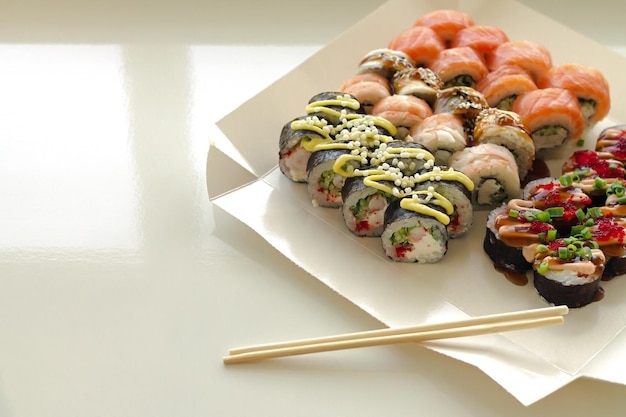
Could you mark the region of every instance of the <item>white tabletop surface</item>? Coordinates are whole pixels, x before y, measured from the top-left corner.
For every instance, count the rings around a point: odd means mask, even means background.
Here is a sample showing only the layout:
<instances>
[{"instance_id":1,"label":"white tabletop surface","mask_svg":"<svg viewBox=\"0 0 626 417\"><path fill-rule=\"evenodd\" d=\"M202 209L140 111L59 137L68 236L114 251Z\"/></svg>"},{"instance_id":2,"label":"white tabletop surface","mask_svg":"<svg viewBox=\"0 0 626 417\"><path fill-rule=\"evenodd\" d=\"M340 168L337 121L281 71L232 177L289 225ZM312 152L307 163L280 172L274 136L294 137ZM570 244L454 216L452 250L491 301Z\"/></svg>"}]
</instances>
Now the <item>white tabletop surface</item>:
<instances>
[{"instance_id":1,"label":"white tabletop surface","mask_svg":"<svg viewBox=\"0 0 626 417\"><path fill-rule=\"evenodd\" d=\"M0 417L145 416L459 416L624 415L626 387L582 378L527 408L479 370L416 345L389 346L303 356L225 367L221 358L231 346L373 329L381 324L296 267L235 220L212 208L206 193L205 166L209 140L217 138L213 123L297 64L383 2L379 0L291 2L245 0L237 2L178 0L155 2L140 1L23 0L0 6ZM626 51L625 4L580 1L563 3L525 0L527 4L619 52Z\"/></svg>"}]
</instances>

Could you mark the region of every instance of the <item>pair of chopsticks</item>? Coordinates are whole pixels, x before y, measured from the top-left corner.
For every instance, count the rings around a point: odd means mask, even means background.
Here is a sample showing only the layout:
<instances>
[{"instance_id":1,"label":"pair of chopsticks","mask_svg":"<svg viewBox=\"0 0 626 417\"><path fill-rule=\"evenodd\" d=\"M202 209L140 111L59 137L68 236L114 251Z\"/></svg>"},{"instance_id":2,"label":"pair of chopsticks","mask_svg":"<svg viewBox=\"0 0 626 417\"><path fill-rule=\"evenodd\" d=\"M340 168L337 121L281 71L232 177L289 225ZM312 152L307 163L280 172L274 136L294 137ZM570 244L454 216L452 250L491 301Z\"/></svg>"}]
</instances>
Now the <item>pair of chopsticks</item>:
<instances>
[{"instance_id":1,"label":"pair of chopsticks","mask_svg":"<svg viewBox=\"0 0 626 417\"><path fill-rule=\"evenodd\" d=\"M273 358L347 349L400 343L417 342L503 332L533 328L552 325L562 324L565 320L562 316L568 314L569 310L567 306L558 306L489 315L449 322L395 328L391 328L324 337L298 340L230 349L228 355L223 358L224 364L233 364Z\"/></svg>"}]
</instances>

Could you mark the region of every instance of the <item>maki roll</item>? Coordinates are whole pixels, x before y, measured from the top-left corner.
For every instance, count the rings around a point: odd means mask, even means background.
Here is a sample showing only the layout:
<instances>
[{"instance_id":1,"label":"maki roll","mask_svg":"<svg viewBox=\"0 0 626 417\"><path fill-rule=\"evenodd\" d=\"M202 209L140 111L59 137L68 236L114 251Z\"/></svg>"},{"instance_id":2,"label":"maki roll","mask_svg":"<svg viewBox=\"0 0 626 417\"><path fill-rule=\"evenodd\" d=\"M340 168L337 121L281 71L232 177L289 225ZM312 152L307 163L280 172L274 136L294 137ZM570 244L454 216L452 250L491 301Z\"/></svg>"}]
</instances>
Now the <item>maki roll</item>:
<instances>
[{"instance_id":1,"label":"maki roll","mask_svg":"<svg viewBox=\"0 0 626 417\"><path fill-rule=\"evenodd\" d=\"M505 110L511 110L514 102L518 97L527 92L537 89L537 86L528 72L520 67L515 65L504 65L487 74L477 85L476 89L483 94L490 107L494 107Z\"/></svg>"},{"instance_id":2,"label":"maki roll","mask_svg":"<svg viewBox=\"0 0 626 417\"><path fill-rule=\"evenodd\" d=\"M534 143L529 133L523 123L519 115L515 113L495 108L491 108L481 111L477 117L473 133L474 144L491 143L504 146L511 152L515 159L518 169L520 179L525 178L532 166L535 156L535 148Z\"/></svg>"},{"instance_id":3,"label":"maki roll","mask_svg":"<svg viewBox=\"0 0 626 417\"><path fill-rule=\"evenodd\" d=\"M470 47L480 54L484 59L488 59L489 55L501 44L509 41L507 34L500 28L495 26L481 25L473 25L460 30L452 40L451 47Z\"/></svg>"},{"instance_id":4,"label":"maki roll","mask_svg":"<svg viewBox=\"0 0 626 417\"><path fill-rule=\"evenodd\" d=\"M445 42L437 32L431 28L426 26L415 26L401 32L388 43L388 48L393 50L400 51L408 55L413 62L414 66L420 66L429 67L439 54L442 51L446 48Z\"/></svg>"},{"instance_id":5,"label":"maki roll","mask_svg":"<svg viewBox=\"0 0 626 417\"><path fill-rule=\"evenodd\" d=\"M336 161L340 156L350 153L345 149L326 149L313 152L308 161L307 168L307 190L314 206L334 208L342 207L342 188L346 177L334 171L334 166Z\"/></svg>"},{"instance_id":6,"label":"maki roll","mask_svg":"<svg viewBox=\"0 0 626 417\"><path fill-rule=\"evenodd\" d=\"M448 165L448 160L453 153L463 150L468 145L468 138L461 117L448 113L438 113L430 116L423 120L421 124L413 126L405 140L421 144L435 156L435 163L438 165Z\"/></svg>"},{"instance_id":7,"label":"maki roll","mask_svg":"<svg viewBox=\"0 0 626 417\"><path fill-rule=\"evenodd\" d=\"M352 95L342 92L322 92L312 97L309 101L305 109L308 115L327 120L329 124L336 125L348 114L363 114L365 113L359 101Z\"/></svg>"},{"instance_id":8,"label":"maki roll","mask_svg":"<svg viewBox=\"0 0 626 417\"><path fill-rule=\"evenodd\" d=\"M433 263L438 262L446 254L448 246L448 234L445 223L449 222L448 214L452 214L453 208L449 202L432 190L417 192L410 197L399 199L391 203L385 213L384 230L381 236L382 245L386 255L389 259L400 262L410 262Z\"/></svg>"},{"instance_id":9,"label":"maki roll","mask_svg":"<svg viewBox=\"0 0 626 417\"><path fill-rule=\"evenodd\" d=\"M377 188L369 186L364 183L365 177L361 176L354 176L346 179L342 189L342 198L343 202L342 213L344 221L348 229L357 236L381 236L383 229L385 212L389 204L396 199L393 195Z\"/></svg>"},{"instance_id":10,"label":"maki roll","mask_svg":"<svg viewBox=\"0 0 626 417\"><path fill-rule=\"evenodd\" d=\"M626 161L626 125L613 125L602 130L598 136L595 147L595 151L609 153L616 159L623 162Z\"/></svg>"},{"instance_id":11,"label":"maki roll","mask_svg":"<svg viewBox=\"0 0 626 417\"><path fill-rule=\"evenodd\" d=\"M599 121L609 114L610 106L610 93L608 81L604 76L601 71L593 67L576 63L563 63L550 68L544 76L538 81L538 88L547 88L554 87L566 89L570 91L577 97L587 124L591 125Z\"/></svg>"},{"instance_id":12,"label":"maki roll","mask_svg":"<svg viewBox=\"0 0 626 417\"><path fill-rule=\"evenodd\" d=\"M444 88L456 86L465 86L474 88L487 74L488 70L481 57L475 50L469 47L457 47L443 50L433 62L430 67L440 77L444 84Z\"/></svg>"},{"instance_id":13,"label":"maki roll","mask_svg":"<svg viewBox=\"0 0 626 417\"><path fill-rule=\"evenodd\" d=\"M397 131L395 138L402 141L407 135L412 126L419 124L427 117L432 115L432 109L426 101L411 95L404 95L394 94L378 102L372 109L372 115L386 119L396 127Z\"/></svg>"},{"instance_id":14,"label":"maki roll","mask_svg":"<svg viewBox=\"0 0 626 417\"><path fill-rule=\"evenodd\" d=\"M496 144L486 143L466 148L452 155L449 161L450 167L465 174L471 179L475 186L472 196L472 201L476 206L484 208L492 208L512 198L517 198L521 195L520 182L517 165L511 152L504 147Z\"/></svg>"},{"instance_id":15,"label":"maki roll","mask_svg":"<svg viewBox=\"0 0 626 417\"><path fill-rule=\"evenodd\" d=\"M340 86L339 91L352 95L360 102L363 107L366 114L370 114L373 106L383 99L391 95L391 87L389 81L383 76L377 73L366 73L358 74L348 79Z\"/></svg>"},{"instance_id":16,"label":"maki roll","mask_svg":"<svg viewBox=\"0 0 626 417\"><path fill-rule=\"evenodd\" d=\"M422 67L412 67L397 72L393 75L392 82L393 90L395 94L404 95L411 95L424 100L432 106L437 96L438 91L444 88L442 80L435 72L428 68Z\"/></svg>"},{"instance_id":17,"label":"maki roll","mask_svg":"<svg viewBox=\"0 0 626 417\"><path fill-rule=\"evenodd\" d=\"M320 143L332 141L332 139L329 135L328 121L316 117L306 116L301 116L285 124L281 130L279 142L279 167L281 171L286 177L295 182L307 182L307 165L311 152L303 144L303 142Z\"/></svg>"},{"instance_id":18,"label":"maki roll","mask_svg":"<svg viewBox=\"0 0 626 417\"><path fill-rule=\"evenodd\" d=\"M516 65L527 71L531 76L535 82L542 78L552 66L552 58L548 49L544 46L538 43L527 40L516 40L503 43L496 48L488 57L487 64L489 70L494 71L504 65Z\"/></svg>"},{"instance_id":19,"label":"maki roll","mask_svg":"<svg viewBox=\"0 0 626 417\"><path fill-rule=\"evenodd\" d=\"M560 88L545 88L530 91L517 98L513 104L512 110L520 115L534 141L536 150L558 147L568 140L578 140L582 135L585 125L585 120L581 108L575 95L568 90Z\"/></svg>"},{"instance_id":20,"label":"maki roll","mask_svg":"<svg viewBox=\"0 0 626 417\"><path fill-rule=\"evenodd\" d=\"M449 45L461 30L473 26L474 22L473 18L467 13L458 10L450 9L439 9L422 15L414 22L414 26L424 26L433 29L446 43L446 45Z\"/></svg>"},{"instance_id":21,"label":"maki roll","mask_svg":"<svg viewBox=\"0 0 626 417\"><path fill-rule=\"evenodd\" d=\"M385 48L381 48L370 51L366 54L359 63L357 72L358 74L369 73L373 73L378 74L390 80L394 73L414 66L413 60L404 51Z\"/></svg>"},{"instance_id":22,"label":"maki roll","mask_svg":"<svg viewBox=\"0 0 626 417\"><path fill-rule=\"evenodd\" d=\"M571 308L580 308L594 301L601 293L600 282L604 270L605 258L604 253L591 241L582 241L575 238L560 238L546 244L533 245L527 249L527 257L533 260L534 285L538 292L546 301L555 305L566 305Z\"/></svg>"}]
</instances>

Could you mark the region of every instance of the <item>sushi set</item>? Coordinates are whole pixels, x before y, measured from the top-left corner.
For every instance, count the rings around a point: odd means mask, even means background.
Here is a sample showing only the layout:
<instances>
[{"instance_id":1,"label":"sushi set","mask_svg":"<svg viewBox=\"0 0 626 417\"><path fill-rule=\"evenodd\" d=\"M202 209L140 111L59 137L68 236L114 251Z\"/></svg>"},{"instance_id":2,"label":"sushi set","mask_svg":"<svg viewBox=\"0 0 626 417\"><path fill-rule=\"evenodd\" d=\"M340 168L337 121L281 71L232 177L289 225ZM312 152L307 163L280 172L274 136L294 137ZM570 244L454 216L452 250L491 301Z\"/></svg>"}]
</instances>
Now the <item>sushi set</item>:
<instances>
[{"instance_id":1,"label":"sushi set","mask_svg":"<svg viewBox=\"0 0 626 417\"><path fill-rule=\"evenodd\" d=\"M481 125L493 139L525 136L513 129L515 114L508 120L507 135L491 133L501 128L486 122L496 114L510 110L532 80L535 90L542 90L530 76L498 69L489 71L481 83L495 87L499 78L511 73L510 80L483 112L484 120L474 119L472 142L467 142L471 126L466 117L433 110L440 91L478 91L486 101L491 94L474 86L441 87L431 68L415 65L385 84L391 97L421 92L432 113L411 129L409 122L391 122L393 111L374 115L373 107L388 94L370 81L369 95L346 89L352 77L382 80L370 70L359 75L362 60L372 51L387 49L392 38L434 9L426 3L407 0L390 0L222 118L216 125L235 149L211 147L207 163L207 187L212 205L241 222L247 233L253 233L305 273L388 327L396 327L544 307L549 303L534 286L534 265L544 273L543 259L517 257L524 250L511 244L498 248L500 260L493 261L483 246L490 233L487 224L498 215L492 212L517 200L519 207L508 209L533 219L534 213L523 212L531 187L557 182L572 195L578 186L591 200L591 205L567 212L587 217L581 226L612 205L607 194L605 201L581 186L592 179L583 177L577 168L563 166L578 151L610 152L619 161L619 141L599 139L601 131L619 137L619 124L626 122L626 86L623 82L626 60L621 55L513 0L498 2L468 1L457 6L475 18L476 26L497 22L511 40L525 39L545 45L552 55L552 68L571 62L599 69L611 86L610 114L597 122L587 121L581 138L564 139L563 144L528 152L523 148L537 145L514 140L521 150L513 153L505 142L475 145ZM426 347L477 367L522 402L528 405L582 376L626 384L623 355L612 355L622 351L622 334L626 324L626 292L619 258L604 252L605 258L602 282L590 285L594 302L571 310L563 326L465 340L462 344L433 344ZM373 175L367 182L378 187L369 206L355 203L372 190L360 175L345 176L340 193L351 193L337 208L321 207L309 190L305 169L295 181L283 174L279 154L281 130L295 121L305 126L307 117L325 119L323 107L342 111L343 103L325 103L313 107L309 101L326 101L328 92L352 96L360 105L360 109L344 109L349 118L377 121L365 130L375 129L381 144L366 139L358 148L362 160L340 148L333 151L345 161L345 172L382 170L389 176L396 167L391 158L388 170L375 160L397 145L408 151L397 162L409 163L400 170L409 188ZM449 202L469 193L471 206L448 216L444 207L429 207L451 219L445 229L431 220L429 227L441 232L421 236L426 244L448 235L448 252L436 262L401 262L390 260L381 242L385 216L366 214L366 209L412 199L423 199L430 186ZM482 186L471 171L453 170L470 179L475 188L471 191L460 180L415 178L415 174L450 171L452 154L479 150L486 145L512 153L516 164L499 186L496 180ZM536 209L537 219L545 219L547 211L558 234L543 232L556 240L550 251L566 253L555 243L570 238L571 250L585 257L597 253L594 243L583 249L581 236L568 236L560 207L550 208ZM326 135L334 138L339 121L328 122L311 143L332 147ZM507 184L520 180L515 194L493 203L488 199ZM542 131L546 144L560 143L566 130ZM513 253L520 264L495 263ZM424 73L426 82L416 83L409 73ZM611 200L619 199L621 192L617 184L610 190ZM579 153L579 164L591 164L591 155ZM400 193L387 201L390 183ZM306 162L313 152L295 149ZM585 120L589 117L589 107L578 104ZM470 225L467 230L454 231L453 225ZM512 87L514 79L520 80L519 93ZM599 227L588 224L588 231L594 234ZM613 148L594 146L613 141ZM550 120L566 119L564 111ZM305 164L293 158L291 167ZM564 261L547 257L547 264ZM407 109L416 100L404 99ZM420 143L407 141L420 135ZM302 132L292 131L294 141ZM450 95L452 104L461 97ZM365 66L376 67L376 59ZM504 238L493 243L504 246ZM342 136L344 143L355 138ZM429 200L443 200L434 194ZM327 173L325 181L334 182Z\"/></svg>"},{"instance_id":2,"label":"sushi set","mask_svg":"<svg viewBox=\"0 0 626 417\"><path fill-rule=\"evenodd\" d=\"M595 67L576 63L553 64L549 50L537 42L510 39L501 28L476 24L469 13L441 8L418 17L413 26L397 35L386 47L372 50L358 63L356 73L336 89L315 94L306 104L304 114L286 122L280 132L278 165L283 175L295 183L305 183L314 207L339 208L347 228L358 237L380 237L382 250L390 260L401 262L437 263L447 254L448 240L462 238L473 225L474 210L491 210L482 247L497 269L521 282L530 271L537 291L549 303L580 307L602 298L599 282L626 273L626 220L625 172L626 126L614 126L601 132L596 150L575 150L555 179L541 169L540 151L559 147L568 142L581 140L584 131L606 117L610 109L609 82Z\"/></svg>"}]
</instances>

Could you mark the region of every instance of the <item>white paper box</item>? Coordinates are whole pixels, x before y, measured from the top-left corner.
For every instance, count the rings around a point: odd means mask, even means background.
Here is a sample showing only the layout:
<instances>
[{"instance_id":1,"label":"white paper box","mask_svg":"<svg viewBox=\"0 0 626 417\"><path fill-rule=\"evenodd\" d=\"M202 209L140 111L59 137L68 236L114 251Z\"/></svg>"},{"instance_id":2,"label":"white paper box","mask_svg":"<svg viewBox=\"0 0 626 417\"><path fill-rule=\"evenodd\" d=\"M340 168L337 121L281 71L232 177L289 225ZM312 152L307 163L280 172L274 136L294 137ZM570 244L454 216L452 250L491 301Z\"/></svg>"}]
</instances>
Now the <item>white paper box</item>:
<instances>
[{"instance_id":1,"label":"white paper box","mask_svg":"<svg viewBox=\"0 0 626 417\"><path fill-rule=\"evenodd\" d=\"M617 54L557 23L513 1L418 2L406 0L388 2L293 70L218 122L218 126L252 168L252 174L216 148L210 148L207 169L208 194L214 204L249 226L287 257L327 285L389 327L440 321L547 306L531 285L514 286L495 270L482 248L487 212L477 212L469 235L450 241L448 254L437 264L399 264L387 260L377 238L357 238L346 229L339 210L313 207L303 184L296 184L283 177L277 167L279 133L284 123L303 114L308 99L319 92L333 90L354 73L359 60L370 50L383 47L402 30L411 26L418 16L438 8L456 8L469 13L477 23L502 27L511 40L526 39L541 43L551 51L554 63L576 62L594 66L603 72L611 85L612 109L609 117L586 133L587 145L591 147L600 129L626 119L625 84L626 60ZM429 343L430 348L476 366L500 384L524 404L531 404L580 376L587 376L626 384L626 355L617 355L626 342L620 333L626 324L626 281L617 278L601 284L606 293L603 300L570 312L562 326ZM546 156L554 174L571 150L565 148Z\"/></svg>"}]
</instances>

